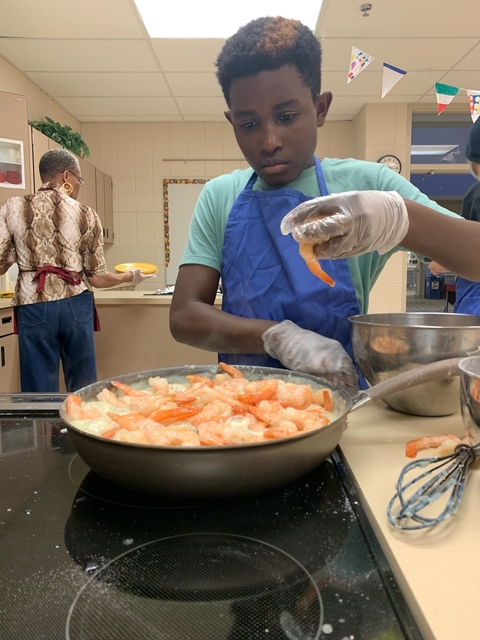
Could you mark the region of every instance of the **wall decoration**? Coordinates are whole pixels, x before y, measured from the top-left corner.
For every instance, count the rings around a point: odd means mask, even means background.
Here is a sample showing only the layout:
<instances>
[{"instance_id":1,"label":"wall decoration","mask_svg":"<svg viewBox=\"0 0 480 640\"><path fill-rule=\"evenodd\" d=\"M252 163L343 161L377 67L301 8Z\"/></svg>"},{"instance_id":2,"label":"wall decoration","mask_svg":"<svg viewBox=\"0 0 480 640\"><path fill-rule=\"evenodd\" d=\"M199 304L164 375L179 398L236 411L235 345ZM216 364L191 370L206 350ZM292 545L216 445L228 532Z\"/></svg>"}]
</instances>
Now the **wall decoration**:
<instances>
[{"instance_id":1,"label":"wall decoration","mask_svg":"<svg viewBox=\"0 0 480 640\"><path fill-rule=\"evenodd\" d=\"M472 119L474 122L480 116L480 90L472 90L461 87L456 87L435 82L430 79L408 71L409 75L419 78L432 85L440 87L440 94L437 90L437 94L443 102L437 102L439 106L438 111L438 116L442 113L454 97L461 91L467 92L470 104ZM347 84L357 77L375 58L350 42L341 37L329 34L328 39L338 40L342 41L351 48L350 64L348 74ZM385 62L383 62L382 87L381 97L384 98L393 88L408 72ZM324 41L328 30L326 30L322 37L322 41ZM449 87L449 89L442 89L442 87ZM448 93L441 93L442 90ZM474 98L478 95L478 99Z\"/></svg>"},{"instance_id":2,"label":"wall decoration","mask_svg":"<svg viewBox=\"0 0 480 640\"><path fill-rule=\"evenodd\" d=\"M350 66L348 75L347 84L351 82L356 77L375 59L370 55L354 46L352 46L350 61Z\"/></svg>"},{"instance_id":3,"label":"wall decoration","mask_svg":"<svg viewBox=\"0 0 480 640\"><path fill-rule=\"evenodd\" d=\"M381 98L383 99L400 80L405 76L407 72L388 64L384 62L383 64L382 85L382 89Z\"/></svg>"},{"instance_id":4,"label":"wall decoration","mask_svg":"<svg viewBox=\"0 0 480 640\"><path fill-rule=\"evenodd\" d=\"M471 116L474 124L480 115L480 91L467 91L467 95L469 100Z\"/></svg>"},{"instance_id":5,"label":"wall decoration","mask_svg":"<svg viewBox=\"0 0 480 640\"><path fill-rule=\"evenodd\" d=\"M454 86L440 83L436 82L435 87L437 103L438 116L442 113L451 102L458 93L460 89Z\"/></svg>"},{"instance_id":6,"label":"wall decoration","mask_svg":"<svg viewBox=\"0 0 480 640\"><path fill-rule=\"evenodd\" d=\"M168 186L174 184L204 184L209 181L206 179L164 179L163 182L164 215L164 227L165 249L165 263L168 268L170 261L170 234L169 211L169 199Z\"/></svg>"},{"instance_id":7,"label":"wall decoration","mask_svg":"<svg viewBox=\"0 0 480 640\"><path fill-rule=\"evenodd\" d=\"M76 155L81 158L87 157L90 155L88 147L78 132L73 131L71 127L67 125L63 126L59 123L45 116L45 121L29 121L30 125L45 135Z\"/></svg>"}]
</instances>

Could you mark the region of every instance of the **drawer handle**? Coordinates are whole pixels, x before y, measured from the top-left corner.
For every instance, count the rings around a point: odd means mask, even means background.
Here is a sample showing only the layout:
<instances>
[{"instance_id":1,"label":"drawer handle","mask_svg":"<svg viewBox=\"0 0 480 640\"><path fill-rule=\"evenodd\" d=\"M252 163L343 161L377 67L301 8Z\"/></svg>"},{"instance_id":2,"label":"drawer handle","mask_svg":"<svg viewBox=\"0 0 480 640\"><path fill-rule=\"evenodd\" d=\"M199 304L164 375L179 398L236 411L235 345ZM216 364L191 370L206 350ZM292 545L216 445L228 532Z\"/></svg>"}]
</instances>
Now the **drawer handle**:
<instances>
[{"instance_id":1,"label":"drawer handle","mask_svg":"<svg viewBox=\"0 0 480 640\"><path fill-rule=\"evenodd\" d=\"M8 317L3 317L1 321L3 325L4 324L11 323L12 321L12 316L6 316Z\"/></svg>"},{"instance_id":2,"label":"drawer handle","mask_svg":"<svg viewBox=\"0 0 480 640\"><path fill-rule=\"evenodd\" d=\"M3 346L1 346L1 366L4 367L5 365L5 347Z\"/></svg>"}]
</instances>

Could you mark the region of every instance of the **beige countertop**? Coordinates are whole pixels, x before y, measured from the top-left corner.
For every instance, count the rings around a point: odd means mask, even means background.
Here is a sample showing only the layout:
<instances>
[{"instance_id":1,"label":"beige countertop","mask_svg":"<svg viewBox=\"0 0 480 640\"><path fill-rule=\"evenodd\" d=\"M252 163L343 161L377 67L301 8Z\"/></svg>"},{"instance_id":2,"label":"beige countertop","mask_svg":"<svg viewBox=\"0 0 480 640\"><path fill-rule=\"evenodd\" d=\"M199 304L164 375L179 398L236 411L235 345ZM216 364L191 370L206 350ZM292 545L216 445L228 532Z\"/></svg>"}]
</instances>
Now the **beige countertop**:
<instances>
[{"instance_id":1,"label":"beige countertop","mask_svg":"<svg viewBox=\"0 0 480 640\"><path fill-rule=\"evenodd\" d=\"M98 306L107 305L165 305L170 306L173 295L144 295L151 293L148 291L129 291L114 289L110 290L94 290L95 300ZM11 298L4 298L0 300L0 309L4 309L11 306ZM220 304L222 299L220 295L216 300L216 304Z\"/></svg>"},{"instance_id":2,"label":"beige countertop","mask_svg":"<svg viewBox=\"0 0 480 640\"><path fill-rule=\"evenodd\" d=\"M478 619L478 605L480 598L480 555L478 551L478 535L480 531L480 511L478 501L480 490L480 466L470 470L466 489L459 510L448 522L430 530L403 532L393 529L387 520L386 508L395 491L394 486L402 468L409 460L405 455L405 442L423 435L452 433L461 437L465 436L460 413L444 418L424 418L405 415L389 410L382 401L375 405L362 408L349 416L349 427L342 437L340 444L361 490L363 504L405 596L426 640L479 640L480 626ZM425 452L422 457L432 456L431 452Z\"/></svg>"}]
</instances>

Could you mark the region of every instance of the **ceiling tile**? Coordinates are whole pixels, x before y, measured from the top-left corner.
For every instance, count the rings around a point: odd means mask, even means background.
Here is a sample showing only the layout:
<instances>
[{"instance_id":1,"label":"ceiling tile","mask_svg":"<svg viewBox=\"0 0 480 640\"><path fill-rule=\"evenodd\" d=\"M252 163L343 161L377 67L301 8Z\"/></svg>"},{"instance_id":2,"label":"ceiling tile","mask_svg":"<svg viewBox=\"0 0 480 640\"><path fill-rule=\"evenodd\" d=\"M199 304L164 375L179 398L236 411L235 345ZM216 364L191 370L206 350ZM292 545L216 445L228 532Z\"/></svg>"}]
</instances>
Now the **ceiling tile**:
<instances>
[{"instance_id":1,"label":"ceiling tile","mask_svg":"<svg viewBox=\"0 0 480 640\"><path fill-rule=\"evenodd\" d=\"M29 72L27 75L39 86L52 96L96 96L100 97L109 96L169 96L170 92L160 72L154 73L84 73L80 72L70 73Z\"/></svg>"},{"instance_id":2,"label":"ceiling tile","mask_svg":"<svg viewBox=\"0 0 480 640\"><path fill-rule=\"evenodd\" d=\"M480 45L480 40L479 40L476 47L462 60L457 64L455 68L461 70L477 70L478 72L479 67Z\"/></svg>"},{"instance_id":3,"label":"ceiling tile","mask_svg":"<svg viewBox=\"0 0 480 640\"><path fill-rule=\"evenodd\" d=\"M380 34L385 37L424 37L427 32L430 37L478 37L478 22L476 4L470 0L456 0L453 5L447 0L404 0L400 2L374 2L368 18L362 16L361 3L353 2L330 2L322 14L316 30L320 36L327 30L332 34L340 36L351 42L357 37L376 37Z\"/></svg>"},{"instance_id":4,"label":"ceiling tile","mask_svg":"<svg viewBox=\"0 0 480 640\"><path fill-rule=\"evenodd\" d=\"M78 71L128 72L135 71L141 72L158 71L158 68L146 42L139 40L127 40L121 41L107 40L27 40L0 39L0 54L22 71L57 71L61 72Z\"/></svg>"},{"instance_id":5,"label":"ceiling tile","mask_svg":"<svg viewBox=\"0 0 480 640\"><path fill-rule=\"evenodd\" d=\"M72 6L59 4L56 0L21 0L21 8L19 2L2 2L1 13L1 34L6 37L65 38L143 38L142 31L128 0L81 0Z\"/></svg>"},{"instance_id":6,"label":"ceiling tile","mask_svg":"<svg viewBox=\"0 0 480 640\"><path fill-rule=\"evenodd\" d=\"M128 97L111 97L107 98L97 97L90 98L74 97L62 97L57 99L58 103L75 116L95 115L112 116L130 116L147 115L151 116L158 115L179 115L178 111L172 98L162 97L146 97L142 98Z\"/></svg>"},{"instance_id":7,"label":"ceiling tile","mask_svg":"<svg viewBox=\"0 0 480 640\"><path fill-rule=\"evenodd\" d=\"M135 116L102 116L94 115L92 116L84 115L82 116L77 116L80 122L174 122L181 121L182 117L178 115L177 116L173 115L165 116L151 115L143 116L139 115Z\"/></svg>"},{"instance_id":8,"label":"ceiling tile","mask_svg":"<svg viewBox=\"0 0 480 640\"><path fill-rule=\"evenodd\" d=\"M218 81L214 73L188 73L166 73L166 79L174 95L189 97L193 96L216 97L222 97L222 91Z\"/></svg>"},{"instance_id":9,"label":"ceiling tile","mask_svg":"<svg viewBox=\"0 0 480 640\"><path fill-rule=\"evenodd\" d=\"M343 115L353 117L361 108L365 102L365 98L361 97L357 97L341 97L334 99L330 108L328 117L338 115Z\"/></svg>"},{"instance_id":10,"label":"ceiling tile","mask_svg":"<svg viewBox=\"0 0 480 640\"><path fill-rule=\"evenodd\" d=\"M197 97L195 98L191 97L187 98L183 97L179 97L177 100L178 105L183 115L219 115L223 116L224 111L228 108L223 98L207 97Z\"/></svg>"},{"instance_id":11,"label":"ceiling tile","mask_svg":"<svg viewBox=\"0 0 480 640\"><path fill-rule=\"evenodd\" d=\"M184 115L184 121L194 121L207 122L213 121L217 122L219 121L221 122L225 121L225 117L222 113L221 115Z\"/></svg>"},{"instance_id":12,"label":"ceiling tile","mask_svg":"<svg viewBox=\"0 0 480 640\"><path fill-rule=\"evenodd\" d=\"M162 68L166 72L214 72L215 68L214 63L224 43L224 39L152 39L152 44Z\"/></svg>"},{"instance_id":13,"label":"ceiling tile","mask_svg":"<svg viewBox=\"0 0 480 640\"><path fill-rule=\"evenodd\" d=\"M442 80L443 83L449 84L466 89L480 90L480 72L478 71L455 70L456 69L447 74Z\"/></svg>"}]
</instances>

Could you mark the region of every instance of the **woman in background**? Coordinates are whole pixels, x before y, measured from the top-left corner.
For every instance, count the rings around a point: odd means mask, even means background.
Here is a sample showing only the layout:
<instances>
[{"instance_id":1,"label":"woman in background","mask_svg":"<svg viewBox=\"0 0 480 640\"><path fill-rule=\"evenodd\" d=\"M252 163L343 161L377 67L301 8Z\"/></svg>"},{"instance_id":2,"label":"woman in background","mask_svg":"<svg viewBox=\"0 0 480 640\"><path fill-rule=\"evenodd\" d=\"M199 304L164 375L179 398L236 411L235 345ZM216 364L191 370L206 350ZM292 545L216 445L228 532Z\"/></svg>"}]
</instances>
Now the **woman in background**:
<instances>
[{"instance_id":1,"label":"woman in background","mask_svg":"<svg viewBox=\"0 0 480 640\"><path fill-rule=\"evenodd\" d=\"M76 201L83 181L78 159L65 149L53 149L43 155L38 164L42 185L37 194L10 198L0 209L0 275L4 274L16 260L19 271L12 303L15 308L16 330L19 340L21 385L22 392L59 392L59 364L61 359L67 391L74 391L97 380L93 332L99 329L91 287L104 288L123 283L138 284L150 276L143 276L138 268L119 275L107 272L103 248L102 226L96 211Z\"/></svg>"}]
</instances>

